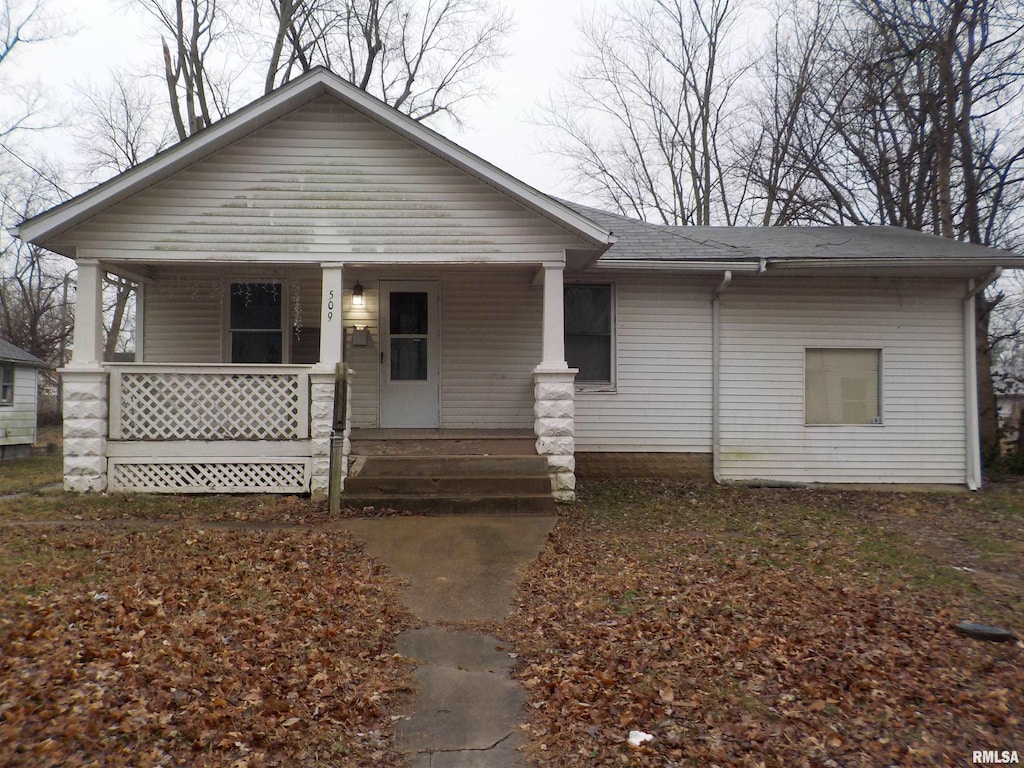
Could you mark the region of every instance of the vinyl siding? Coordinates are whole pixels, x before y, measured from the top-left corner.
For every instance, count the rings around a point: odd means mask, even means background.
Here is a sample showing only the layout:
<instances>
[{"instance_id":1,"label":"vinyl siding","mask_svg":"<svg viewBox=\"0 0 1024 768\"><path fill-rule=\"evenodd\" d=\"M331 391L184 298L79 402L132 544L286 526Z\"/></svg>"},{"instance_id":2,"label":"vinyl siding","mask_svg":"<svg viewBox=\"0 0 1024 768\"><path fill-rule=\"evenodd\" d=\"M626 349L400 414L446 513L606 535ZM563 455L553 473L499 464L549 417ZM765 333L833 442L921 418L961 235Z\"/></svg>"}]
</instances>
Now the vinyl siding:
<instances>
[{"instance_id":1,"label":"vinyl siding","mask_svg":"<svg viewBox=\"0 0 1024 768\"><path fill-rule=\"evenodd\" d=\"M576 398L576 450L582 451L641 452L711 452L711 294L712 282L674 276L614 278L615 322L615 359L616 379L614 392L578 392ZM609 282L598 277L586 282Z\"/></svg>"},{"instance_id":2,"label":"vinyl siding","mask_svg":"<svg viewBox=\"0 0 1024 768\"><path fill-rule=\"evenodd\" d=\"M904 482L965 483L965 434L962 297L967 287L955 281L815 281L794 279L733 286L722 295L721 436L720 468L724 480L765 479L800 482ZM873 348L882 350L882 425L804 426L804 349L813 348Z\"/></svg>"},{"instance_id":3,"label":"vinyl siding","mask_svg":"<svg viewBox=\"0 0 1024 768\"><path fill-rule=\"evenodd\" d=\"M60 239L108 259L174 259L219 258L238 260L316 261L358 256L362 261L386 260L389 253L442 256L499 254L508 259L536 260L539 255L559 255L565 247L581 247L581 241L546 219L334 99L326 95L71 230Z\"/></svg>"},{"instance_id":4,"label":"vinyl siding","mask_svg":"<svg viewBox=\"0 0 1024 768\"><path fill-rule=\"evenodd\" d=\"M352 370L352 414L354 427L374 427L379 423L379 280L432 280L440 289L441 413L442 427L531 429L533 425L533 369L541 360L542 288L532 286L533 270L496 267L418 271L353 269L345 272L346 363ZM320 324L320 270L268 269L247 272L218 267L159 267L157 278L147 285L144 304L145 320L144 358L147 363L225 363L223 342L226 286L231 281L281 279L286 283L289 295L289 321L310 330ZM353 346L351 334L356 327L369 329L369 345ZM364 289L364 307L351 306L351 289L358 280ZM296 290L299 294L299 314L294 311Z\"/></svg>"},{"instance_id":5,"label":"vinyl siding","mask_svg":"<svg viewBox=\"0 0 1024 768\"><path fill-rule=\"evenodd\" d=\"M245 282L282 281L286 287L287 306L285 324L293 328L318 328L320 321L321 272L318 268L301 269L293 267L268 267L241 267L163 266L155 268L155 277L145 284L143 310L144 317L143 360L147 363L220 363L228 361L225 355L225 334L227 290L230 282Z\"/></svg>"},{"instance_id":6,"label":"vinyl siding","mask_svg":"<svg viewBox=\"0 0 1024 768\"><path fill-rule=\"evenodd\" d=\"M6 436L0 436L0 445L32 444L36 438L38 388L36 368L15 365L15 369L13 405L5 406L0 405L0 435L6 429Z\"/></svg>"}]
</instances>

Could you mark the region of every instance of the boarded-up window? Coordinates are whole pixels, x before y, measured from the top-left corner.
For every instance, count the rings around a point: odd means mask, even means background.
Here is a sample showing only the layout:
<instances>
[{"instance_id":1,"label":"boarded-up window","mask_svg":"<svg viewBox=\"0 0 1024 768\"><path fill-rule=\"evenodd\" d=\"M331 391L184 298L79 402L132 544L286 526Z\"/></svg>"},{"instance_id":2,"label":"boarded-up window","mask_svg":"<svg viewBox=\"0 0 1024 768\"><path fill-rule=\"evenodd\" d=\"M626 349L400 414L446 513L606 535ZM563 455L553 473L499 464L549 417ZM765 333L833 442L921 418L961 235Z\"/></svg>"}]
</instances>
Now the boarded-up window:
<instances>
[{"instance_id":1,"label":"boarded-up window","mask_svg":"<svg viewBox=\"0 0 1024 768\"><path fill-rule=\"evenodd\" d=\"M12 406L14 402L15 369L13 365L0 365L0 406Z\"/></svg>"},{"instance_id":2,"label":"boarded-up window","mask_svg":"<svg viewBox=\"0 0 1024 768\"><path fill-rule=\"evenodd\" d=\"M564 286L565 357L569 367L580 369L575 381L585 383L611 383L612 367L612 293L610 285L591 285L573 284Z\"/></svg>"},{"instance_id":3,"label":"boarded-up window","mask_svg":"<svg viewBox=\"0 0 1024 768\"><path fill-rule=\"evenodd\" d=\"M805 420L808 425L834 425L881 424L880 368L881 351L877 349L807 349L805 361Z\"/></svg>"}]
</instances>

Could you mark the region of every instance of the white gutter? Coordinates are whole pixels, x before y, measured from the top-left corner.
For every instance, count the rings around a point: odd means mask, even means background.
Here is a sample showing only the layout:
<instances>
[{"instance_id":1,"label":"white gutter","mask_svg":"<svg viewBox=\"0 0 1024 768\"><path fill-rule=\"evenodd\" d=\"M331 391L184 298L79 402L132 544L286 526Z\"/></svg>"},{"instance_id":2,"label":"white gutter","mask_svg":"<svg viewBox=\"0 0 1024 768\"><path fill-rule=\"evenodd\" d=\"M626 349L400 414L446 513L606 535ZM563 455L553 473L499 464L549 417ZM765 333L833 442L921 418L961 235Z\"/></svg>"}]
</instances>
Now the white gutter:
<instances>
[{"instance_id":1,"label":"white gutter","mask_svg":"<svg viewBox=\"0 0 1024 768\"><path fill-rule=\"evenodd\" d=\"M594 265L593 270L621 270L652 271L676 273L721 273L721 271L759 273L764 271L757 260L730 260L722 261L690 260L668 261L632 259L611 259L603 258Z\"/></svg>"},{"instance_id":2,"label":"white gutter","mask_svg":"<svg viewBox=\"0 0 1024 768\"><path fill-rule=\"evenodd\" d=\"M966 439L965 443L966 481L968 488L973 491L979 490L982 484L982 469L978 396L977 352L976 347L976 297L1001 276L1002 268L998 267L978 283L975 279L968 280L968 291L964 298L964 370Z\"/></svg>"},{"instance_id":3,"label":"white gutter","mask_svg":"<svg viewBox=\"0 0 1024 768\"><path fill-rule=\"evenodd\" d=\"M721 483L720 468L720 387L721 321L720 296L732 281L732 273L729 269L723 273L723 280L712 292L712 342L713 346L712 375L712 444L713 476L716 483Z\"/></svg>"}]
</instances>

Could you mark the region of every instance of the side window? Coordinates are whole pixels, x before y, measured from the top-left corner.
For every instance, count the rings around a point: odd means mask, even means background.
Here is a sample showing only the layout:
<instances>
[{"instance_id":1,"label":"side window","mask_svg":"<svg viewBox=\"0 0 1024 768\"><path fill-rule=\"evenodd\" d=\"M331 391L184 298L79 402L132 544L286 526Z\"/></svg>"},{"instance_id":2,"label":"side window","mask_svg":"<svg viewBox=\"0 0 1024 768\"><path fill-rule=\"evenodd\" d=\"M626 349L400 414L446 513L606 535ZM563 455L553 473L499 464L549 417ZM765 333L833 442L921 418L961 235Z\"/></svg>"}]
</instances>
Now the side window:
<instances>
[{"instance_id":1,"label":"side window","mask_svg":"<svg viewBox=\"0 0 1024 768\"><path fill-rule=\"evenodd\" d=\"M267 364L280 364L283 359L283 331L282 327L283 287L280 283L239 283L230 284L230 311L229 326L231 363Z\"/></svg>"},{"instance_id":2,"label":"side window","mask_svg":"<svg viewBox=\"0 0 1024 768\"><path fill-rule=\"evenodd\" d=\"M0 365L0 406L12 406L14 402L15 369L13 365Z\"/></svg>"},{"instance_id":3,"label":"side window","mask_svg":"<svg viewBox=\"0 0 1024 768\"><path fill-rule=\"evenodd\" d=\"M584 384L611 384L613 365L613 329L612 286L605 284L568 284L564 288L565 355L569 367L580 369L575 381Z\"/></svg>"},{"instance_id":4,"label":"side window","mask_svg":"<svg viewBox=\"0 0 1024 768\"><path fill-rule=\"evenodd\" d=\"M805 349L805 424L810 425L857 425L882 423L881 372L881 349Z\"/></svg>"}]
</instances>

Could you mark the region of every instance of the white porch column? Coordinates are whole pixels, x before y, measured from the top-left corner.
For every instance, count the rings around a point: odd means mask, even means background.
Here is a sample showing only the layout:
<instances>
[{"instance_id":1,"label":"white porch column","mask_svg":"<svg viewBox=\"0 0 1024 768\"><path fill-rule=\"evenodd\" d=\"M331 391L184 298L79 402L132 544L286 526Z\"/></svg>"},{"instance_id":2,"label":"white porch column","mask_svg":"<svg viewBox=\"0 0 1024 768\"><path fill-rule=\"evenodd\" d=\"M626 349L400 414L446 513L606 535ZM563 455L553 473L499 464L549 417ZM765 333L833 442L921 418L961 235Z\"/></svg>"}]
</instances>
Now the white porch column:
<instances>
[{"instance_id":1,"label":"white porch column","mask_svg":"<svg viewBox=\"0 0 1024 768\"><path fill-rule=\"evenodd\" d=\"M102 361L103 337L102 312L102 281L103 273L98 260L81 258L77 262L78 269L72 355L69 367L84 367L97 368Z\"/></svg>"},{"instance_id":2,"label":"white porch column","mask_svg":"<svg viewBox=\"0 0 1024 768\"><path fill-rule=\"evenodd\" d=\"M567 370L564 350L563 265L547 265L543 266L543 316L542 361L539 367L544 370Z\"/></svg>"},{"instance_id":3,"label":"white porch column","mask_svg":"<svg viewBox=\"0 0 1024 768\"><path fill-rule=\"evenodd\" d=\"M319 367L334 369L336 363L343 362L344 335L344 323L343 300L344 296L343 263L322 263L322 286Z\"/></svg>"},{"instance_id":4,"label":"white porch column","mask_svg":"<svg viewBox=\"0 0 1024 768\"><path fill-rule=\"evenodd\" d=\"M574 421L574 378L578 370L569 368L565 359L564 336L563 265L544 265L542 361L534 370L535 420L536 448L539 455L546 457L554 495L558 500L570 501L575 498Z\"/></svg>"},{"instance_id":5,"label":"white porch column","mask_svg":"<svg viewBox=\"0 0 1024 768\"><path fill-rule=\"evenodd\" d=\"M66 490L82 492L103 492L107 486L108 386L108 376L102 365L103 334L102 317L102 282L103 272L97 259L81 258L77 262L78 269L73 351L68 367L60 370L63 402L64 464L64 485Z\"/></svg>"},{"instance_id":6,"label":"white porch column","mask_svg":"<svg viewBox=\"0 0 1024 768\"><path fill-rule=\"evenodd\" d=\"M343 303L344 298L343 263L322 263L322 283L319 362L310 373L310 430L312 463L311 472L311 495L322 499L329 491L331 468L331 437L341 437L345 443L340 471L344 477L347 462L349 438L347 428L342 436L334 436L334 421L336 382L338 366L343 364L345 333Z\"/></svg>"}]
</instances>

